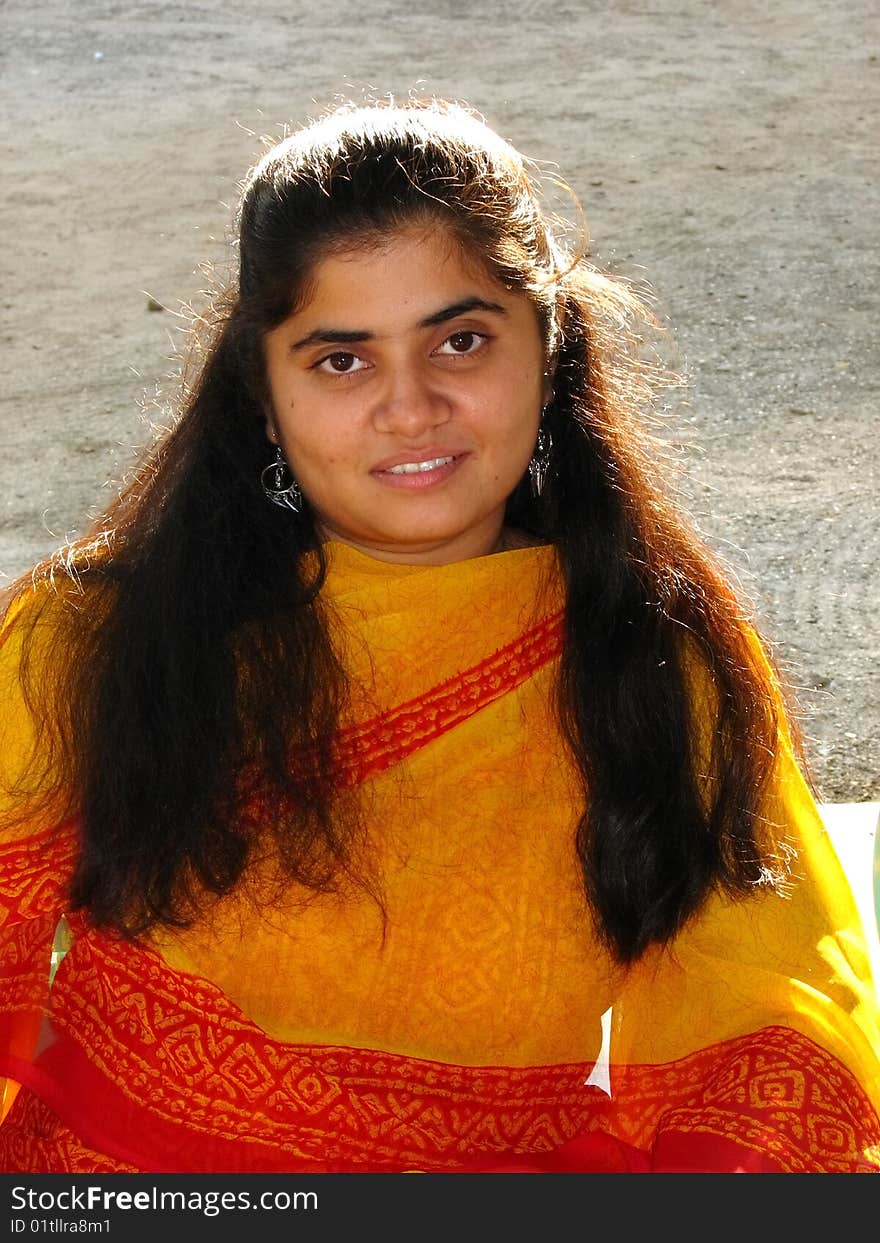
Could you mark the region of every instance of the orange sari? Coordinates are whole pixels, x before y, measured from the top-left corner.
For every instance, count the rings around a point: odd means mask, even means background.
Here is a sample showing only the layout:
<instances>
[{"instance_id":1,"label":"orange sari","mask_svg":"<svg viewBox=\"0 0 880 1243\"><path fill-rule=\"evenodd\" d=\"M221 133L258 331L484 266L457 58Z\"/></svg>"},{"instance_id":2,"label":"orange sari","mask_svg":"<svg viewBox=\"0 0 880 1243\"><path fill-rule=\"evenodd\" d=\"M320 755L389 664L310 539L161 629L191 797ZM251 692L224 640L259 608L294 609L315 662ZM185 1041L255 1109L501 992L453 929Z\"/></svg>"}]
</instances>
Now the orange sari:
<instances>
[{"instance_id":1,"label":"orange sari","mask_svg":"<svg viewBox=\"0 0 880 1243\"><path fill-rule=\"evenodd\" d=\"M573 843L579 784L558 735L552 706L563 605L553 549L536 547L431 569L387 565L332 543L326 594L354 692L338 750L367 822L366 854L386 913L364 889L344 881L334 896L289 889L281 901L254 879L183 934L162 930L138 945L125 944L68 913L69 945L48 988L51 953L76 847L76 823L0 827L0 1076L7 1075L6 1117L0 1129L0 1170L29 1172L630 1171L665 1170L835 1172L880 1171L880 1031L864 936L843 873L783 737L768 813L783 823L798 853L788 897L762 891L744 903L713 897L674 944L623 970L597 945L586 910ZM0 752L12 778L34 740L17 685L15 627L0 659L4 715Z\"/></svg>"}]
</instances>

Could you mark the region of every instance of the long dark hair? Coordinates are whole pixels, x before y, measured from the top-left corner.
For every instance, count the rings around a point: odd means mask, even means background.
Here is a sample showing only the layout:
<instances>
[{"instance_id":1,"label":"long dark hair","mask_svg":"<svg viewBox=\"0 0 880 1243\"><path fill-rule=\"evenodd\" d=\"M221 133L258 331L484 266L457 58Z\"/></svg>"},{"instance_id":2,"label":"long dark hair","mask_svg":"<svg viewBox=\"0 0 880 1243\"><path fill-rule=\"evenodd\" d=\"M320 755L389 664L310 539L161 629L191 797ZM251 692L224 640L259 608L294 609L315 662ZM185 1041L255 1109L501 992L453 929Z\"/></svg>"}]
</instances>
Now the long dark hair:
<instances>
[{"instance_id":1,"label":"long dark hair","mask_svg":"<svg viewBox=\"0 0 880 1243\"><path fill-rule=\"evenodd\" d=\"M381 238L416 220L445 228L498 279L532 299L544 334L555 394L545 417L554 442L554 469L543 496L535 501L525 478L508 501L509 523L557 546L566 588L566 638L558 685L561 729L583 778L584 808L577 837L586 895L600 933L621 962L671 938L716 886L744 895L773 874L773 854L761 827L760 808L778 733L775 685L731 587L664 487L644 417L652 396L651 370L640 355L640 301L552 235L534 178L517 152L466 109L432 100L340 108L276 145L252 170L244 185L239 218L239 275L197 325L201 351L195 377L184 383L175 423L156 441L109 511L87 534L27 576L43 587L17 616L23 631L22 684L39 728L42 780L81 820L81 844L69 899L99 924L135 936L156 924L187 925L205 895L230 892L257 856L278 858L285 876L316 890L332 888L350 864L357 818L334 781L333 739L346 694L346 677L330 642L320 594L326 566L311 511L288 515L265 502L258 480L271 455L266 438L263 339L303 302L315 264L334 249Z\"/></svg>"}]
</instances>

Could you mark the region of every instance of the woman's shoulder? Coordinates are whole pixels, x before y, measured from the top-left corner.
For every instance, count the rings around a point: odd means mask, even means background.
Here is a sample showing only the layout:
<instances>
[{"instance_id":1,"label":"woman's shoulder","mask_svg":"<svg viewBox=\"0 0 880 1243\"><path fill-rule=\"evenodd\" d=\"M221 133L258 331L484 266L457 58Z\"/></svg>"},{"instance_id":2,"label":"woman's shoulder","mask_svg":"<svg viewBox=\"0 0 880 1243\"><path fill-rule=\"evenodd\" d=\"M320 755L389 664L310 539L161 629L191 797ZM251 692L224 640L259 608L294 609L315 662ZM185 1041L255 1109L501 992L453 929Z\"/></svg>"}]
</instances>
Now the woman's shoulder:
<instances>
[{"instance_id":1,"label":"woman's shoulder","mask_svg":"<svg viewBox=\"0 0 880 1243\"><path fill-rule=\"evenodd\" d=\"M87 609L91 589L68 577L36 578L7 598L0 625L0 844L20 841L46 832L62 819L67 805L55 776L63 686L64 664L76 659L69 643L69 633L73 631L78 610Z\"/></svg>"},{"instance_id":2,"label":"woman's shoulder","mask_svg":"<svg viewBox=\"0 0 880 1243\"><path fill-rule=\"evenodd\" d=\"M62 641L65 629L72 629L78 615L89 608L94 599L95 584L75 577L46 574L33 578L0 596L0 692L5 697L19 687L26 671L31 671L30 680L42 679L48 673L47 662L51 662L53 649L56 643Z\"/></svg>"}]
</instances>

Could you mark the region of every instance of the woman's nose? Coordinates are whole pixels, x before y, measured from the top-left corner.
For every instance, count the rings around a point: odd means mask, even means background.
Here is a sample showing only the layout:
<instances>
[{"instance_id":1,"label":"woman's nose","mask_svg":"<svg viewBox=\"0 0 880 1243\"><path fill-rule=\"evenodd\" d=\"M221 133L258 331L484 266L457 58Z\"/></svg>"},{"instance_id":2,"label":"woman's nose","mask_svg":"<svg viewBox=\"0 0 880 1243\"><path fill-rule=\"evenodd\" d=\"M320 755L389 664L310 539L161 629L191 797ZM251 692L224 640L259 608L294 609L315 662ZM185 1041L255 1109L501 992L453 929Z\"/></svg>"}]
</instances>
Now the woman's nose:
<instances>
[{"instance_id":1,"label":"woman's nose","mask_svg":"<svg viewBox=\"0 0 880 1243\"><path fill-rule=\"evenodd\" d=\"M448 396L443 393L435 378L416 366L396 370L390 375L373 413L374 426L380 431L392 432L412 438L444 423L450 418L452 410Z\"/></svg>"}]
</instances>

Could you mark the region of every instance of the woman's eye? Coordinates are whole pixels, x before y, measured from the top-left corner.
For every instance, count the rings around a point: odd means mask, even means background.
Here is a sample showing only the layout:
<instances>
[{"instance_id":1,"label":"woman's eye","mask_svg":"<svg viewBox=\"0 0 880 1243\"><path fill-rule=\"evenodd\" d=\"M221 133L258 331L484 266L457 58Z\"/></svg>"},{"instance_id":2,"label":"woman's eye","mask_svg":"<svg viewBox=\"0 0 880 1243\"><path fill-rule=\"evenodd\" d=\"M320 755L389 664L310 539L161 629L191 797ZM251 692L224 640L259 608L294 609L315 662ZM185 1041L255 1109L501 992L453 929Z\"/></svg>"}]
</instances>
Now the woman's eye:
<instances>
[{"instance_id":1,"label":"woman's eye","mask_svg":"<svg viewBox=\"0 0 880 1243\"><path fill-rule=\"evenodd\" d=\"M364 361L352 353L344 352L336 352L321 359L317 365L320 370L337 374L348 374L360 370L364 365Z\"/></svg>"},{"instance_id":2,"label":"woman's eye","mask_svg":"<svg viewBox=\"0 0 880 1243\"><path fill-rule=\"evenodd\" d=\"M460 331L449 336L443 343L438 352L443 354L464 355L475 353L486 340L486 335L472 331Z\"/></svg>"}]
</instances>

